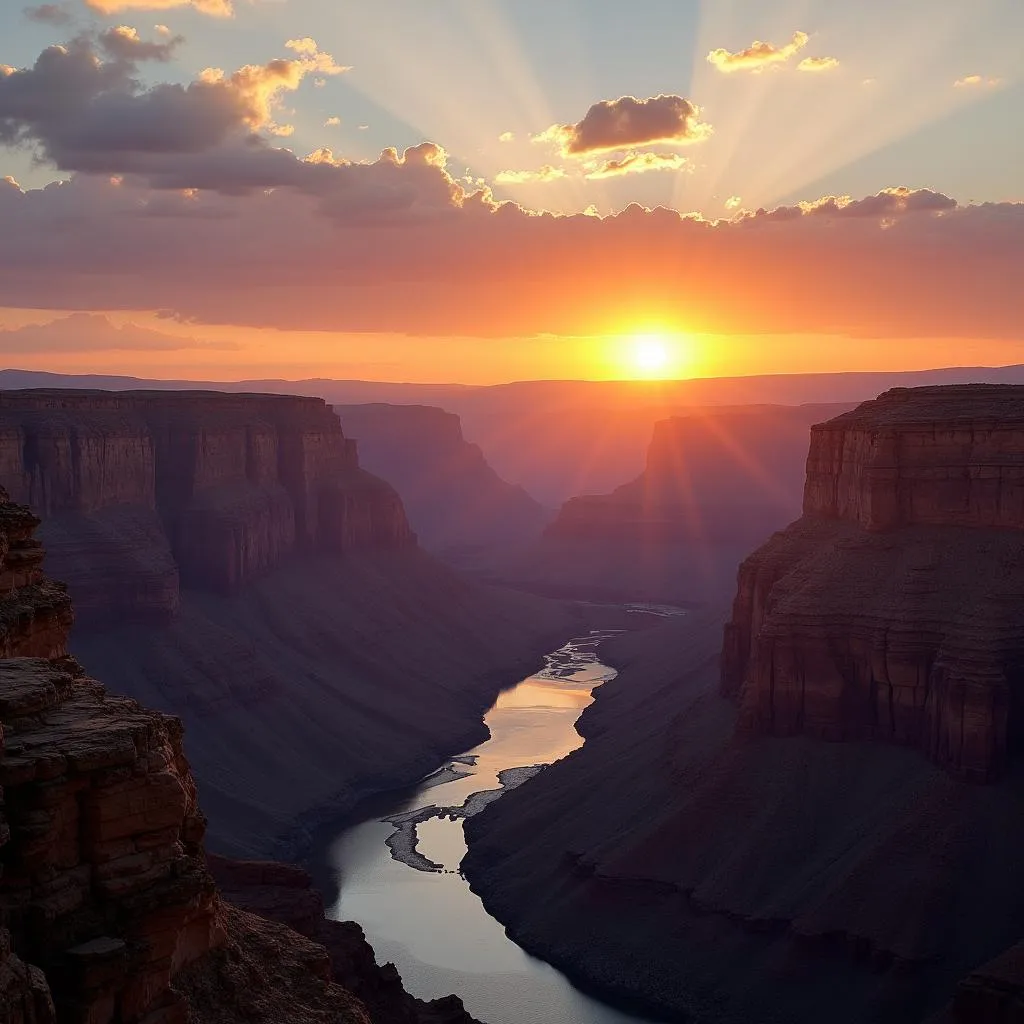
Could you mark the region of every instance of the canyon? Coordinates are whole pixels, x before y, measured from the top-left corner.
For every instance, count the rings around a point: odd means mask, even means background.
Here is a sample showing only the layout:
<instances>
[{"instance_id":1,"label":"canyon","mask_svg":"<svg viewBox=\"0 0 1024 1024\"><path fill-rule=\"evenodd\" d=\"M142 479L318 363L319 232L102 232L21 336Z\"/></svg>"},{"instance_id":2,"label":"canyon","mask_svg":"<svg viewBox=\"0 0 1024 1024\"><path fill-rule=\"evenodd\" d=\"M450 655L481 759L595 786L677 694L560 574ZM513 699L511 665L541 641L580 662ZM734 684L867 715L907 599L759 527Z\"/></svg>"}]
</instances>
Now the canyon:
<instances>
[{"instance_id":1,"label":"canyon","mask_svg":"<svg viewBox=\"0 0 1024 1024\"><path fill-rule=\"evenodd\" d=\"M729 601L694 609L684 621L609 643L603 658L621 669L580 720L587 744L467 822L469 854L463 865L473 887L524 947L558 965L582 985L674 1019L799 1022L993 1021L1011 1019L1022 1001L1019 956L1024 890L1016 864L1024 833L1024 797L1018 747L1024 521L1019 480L1024 458L1024 390L1003 385L895 390L810 430L802 516L743 562Z\"/></svg>"},{"instance_id":2,"label":"canyon","mask_svg":"<svg viewBox=\"0 0 1024 1024\"><path fill-rule=\"evenodd\" d=\"M540 540L494 556L485 567L490 577L501 583L557 595L695 605L726 599L731 591L735 566L755 547L799 515L806 467L807 437L811 425L847 409L845 405L752 406L691 411L655 423L643 473L607 494L575 496L564 503Z\"/></svg>"},{"instance_id":3,"label":"canyon","mask_svg":"<svg viewBox=\"0 0 1024 1024\"><path fill-rule=\"evenodd\" d=\"M431 551L457 554L468 549L502 547L535 539L551 515L521 487L503 480L489 464L479 446L466 442L459 417L442 409L415 405L378 404L334 406L348 435L358 439L361 464L391 482L400 492L405 509L421 543Z\"/></svg>"},{"instance_id":4,"label":"canyon","mask_svg":"<svg viewBox=\"0 0 1024 1024\"><path fill-rule=\"evenodd\" d=\"M109 692L66 653L72 610L66 589L42 575L43 548L33 535L40 521L0 489L0 618L4 646L0 663L0 779L3 801L0 811L0 1015L12 1024L174 1024L247 1020L256 1024L474 1024L455 997L426 1004L406 994L392 967L379 968L357 925L323 921L322 906L289 866L212 861L232 896L247 910L226 901L217 890L203 844L206 822L183 747L181 721ZM265 899L269 886L285 880L291 919L310 938L278 922L280 901ZM331 951L311 939L330 939Z\"/></svg>"},{"instance_id":5,"label":"canyon","mask_svg":"<svg viewBox=\"0 0 1024 1024\"><path fill-rule=\"evenodd\" d=\"M52 574L65 581L79 617L68 648L111 688L184 720L186 752L203 792L212 848L241 857L296 856L319 821L345 811L369 793L403 784L431 771L448 754L471 746L482 736L482 715L504 683L523 674L550 644L579 628L581 611L569 606L473 583L456 575L419 548L395 489L359 466L357 447L323 399L188 391L88 392L46 391L0 392L0 480L39 516ZM40 653L46 654L47 614L59 621L65 595L37 593Z\"/></svg>"}]
</instances>

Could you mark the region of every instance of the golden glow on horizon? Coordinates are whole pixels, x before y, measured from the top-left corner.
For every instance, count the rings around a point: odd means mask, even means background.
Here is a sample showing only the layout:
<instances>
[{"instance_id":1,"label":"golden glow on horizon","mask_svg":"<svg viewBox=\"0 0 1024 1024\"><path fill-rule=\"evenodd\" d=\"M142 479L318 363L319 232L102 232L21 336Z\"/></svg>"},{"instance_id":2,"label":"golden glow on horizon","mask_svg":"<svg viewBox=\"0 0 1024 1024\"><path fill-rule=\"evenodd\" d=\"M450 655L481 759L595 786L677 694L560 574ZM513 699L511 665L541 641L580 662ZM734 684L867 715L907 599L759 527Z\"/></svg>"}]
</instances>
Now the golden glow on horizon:
<instances>
[{"instance_id":1,"label":"golden glow on horizon","mask_svg":"<svg viewBox=\"0 0 1024 1024\"><path fill-rule=\"evenodd\" d=\"M617 354L617 362L626 377L630 379L665 380L679 377L691 370L692 355L690 338L667 332L653 330L635 333L621 341Z\"/></svg>"}]
</instances>

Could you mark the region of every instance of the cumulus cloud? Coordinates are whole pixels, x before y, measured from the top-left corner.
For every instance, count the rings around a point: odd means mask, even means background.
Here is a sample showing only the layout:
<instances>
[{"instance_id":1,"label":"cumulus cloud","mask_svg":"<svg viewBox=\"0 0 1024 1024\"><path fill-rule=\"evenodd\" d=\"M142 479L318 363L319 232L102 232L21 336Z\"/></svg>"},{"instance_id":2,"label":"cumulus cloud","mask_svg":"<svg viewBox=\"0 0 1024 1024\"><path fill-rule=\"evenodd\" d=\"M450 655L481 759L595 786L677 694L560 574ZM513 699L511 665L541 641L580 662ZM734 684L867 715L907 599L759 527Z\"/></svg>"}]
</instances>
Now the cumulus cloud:
<instances>
[{"instance_id":1,"label":"cumulus cloud","mask_svg":"<svg viewBox=\"0 0 1024 1024\"><path fill-rule=\"evenodd\" d=\"M276 124L273 115L284 93L295 90L309 74L340 74L344 69L328 54L308 48L293 58L279 58L262 65L248 65L229 75L218 69L208 69L188 85L169 84L141 85L138 72L140 62L165 59L177 42L144 43L132 29L116 28L93 39L81 37L64 46L48 47L29 69L0 68L0 144L29 146L61 170L139 176L157 187L222 189L227 192L301 184L308 178L301 161L288 151L273 148L258 132L287 133L288 127Z\"/></svg>"},{"instance_id":2,"label":"cumulus cloud","mask_svg":"<svg viewBox=\"0 0 1024 1024\"><path fill-rule=\"evenodd\" d=\"M972 74L959 79L954 82L954 87L959 88L991 88L1002 84L1001 78L983 76L976 74Z\"/></svg>"},{"instance_id":3,"label":"cumulus cloud","mask_svg":"<svg viewBox=\"0 0 1024 1024\"><path fill-rule=\"evenodd\" d=\"M337 127L341 125L341 118L337 116L330 116L325 120L324 125L326 127Z\"/></svg>"},{"instance_id":4,"label":"cumulus cloud","mask_svg":"<svg viewBox=\"0 0 1024 1024\"><path fill-rule=\"evenodd\" d=\"M733 195L725 200L724 205L727 209L734 210L739 208L742 203L741 197L737 195Z\"/></svg>"},{"instance_id":5,"label":"cumulus cloud","mask_svg":"<svg viewBox=\"0 0 1024 1024\"><path fill-rule=\"evenodd\" d=\"M174 36L164 42L156 43L142 40L137 30L125 25L121 25L101 32L98 37L99 48L109 57L118 60L130 62L140 62L150 60L165 62L171 59L175 49L184 41L182 36Z\"/></svg>"},{"instance_id":6,"label":"cumulus cloud","mask_svg":"<svg viewBox=\"0 0 1024 1024\"><path fill-rule=\"evenodd\" d=\"M32 21L45 24L56 25L65 25L71 22L72 18L67 9L62 4L45 3L34 6L24 7L23 12L25 17Z\"/></svg>"},{"instance_id":7,"label":"cumulus cloud","mask_svg":"<svg viewBox=\"0 0 1024 1024\"><path fill-rule=\"evenodd\" d=\"M647 152L643 153L630 153L620 159L608 160L589 169L586 174L587 179L596 180L624 176L630 174L661 170L679 170L692 168L691 162L678 154L665 154Z\"/></svg>"},{"instance_id":8,"label":"cumulus cloud","mask_svg":"<svg viewBox=\"0 0 1024 1024\"><path fill-rule=\"evenodd\" d=\"M839 59L831 56L823 57L807 57L800 61L796 66L798 71L811 73L828 71L837 68L840 63Z\"/></svg>"},{"instance_id":9,"label":"cumulus cloud","mask_svg":"<svg viewBox=\"0 0 1024 1024\"><path fill-rule=\"evenodd\" d=\"M233 0L85 0L87 6L105 15L115 14L128 10L167 10L177 8L191 8L201 13L217 17L229 17L234 14Z\"/></svg>"},{"instance_id":10,"label":"cumulus cloud","mask_svg":"<svg viewBox=\"0 0 1024 1024\"><path fill-rule=\"evenodd\" d=\"M38 325L29 325L14 329L0 329L0 354L81 353L109 351L160 352L191 350L233 350L239 348L235 343L202 341L190 336L177 336L129 324L118 328L104 315L77 313Z\"/></svg>"},{"instance_id":11,"label":"cumulus cloud","mask_svg":"<svg viewBox=\"0 0 1024 1024\"><path fill-rule=\"evenodd\" d=\"M786 63L806 46L809 40L808 33L801 31L796 31L789 42L781 46L758 40L746 49L734 52L723 48L714 49L707 54L707 61L723 72L752 71L757 72Z\"/></svg>"},{"instance_id":12,"label":"cumulus cloud","mask_svg":"<svg viewBox=\"0 0 1024 1024\"><path fill-rule=\"evenodd\" d=\"M536 170L503 170L496 175L495 182L503 184L519 184L539 182L543 183L565 178L566 174L565 170L548 165L544 166Z\"/></svg>"},{"instance_id":13,"label":"cumulus cloud","mask_svg":"<svg viewBox=\"0 0 1024 1024\"><path fill-rule=\"evenodd\" d=\"M659 95L642 100L629 95L613 100L604 100L594 104L581 121L574 124L557 124L535 137L533 141L557 143L565 156L581 156L655 144L700 142L711 135L711 127L699 119L700 109L690 101L678 95Z\"/></svg>"},{"instance_id":14,"label":"cumulus cloud","mask_svg":"<svg viewBox=\"0 0 1024 1024\"><path fill-rule=\"evenodd\" d=\"M515 133L511 131L505 131L498 136L498 141L502 143L509 143L515 141Z\"/></svg>"}]
</instances>

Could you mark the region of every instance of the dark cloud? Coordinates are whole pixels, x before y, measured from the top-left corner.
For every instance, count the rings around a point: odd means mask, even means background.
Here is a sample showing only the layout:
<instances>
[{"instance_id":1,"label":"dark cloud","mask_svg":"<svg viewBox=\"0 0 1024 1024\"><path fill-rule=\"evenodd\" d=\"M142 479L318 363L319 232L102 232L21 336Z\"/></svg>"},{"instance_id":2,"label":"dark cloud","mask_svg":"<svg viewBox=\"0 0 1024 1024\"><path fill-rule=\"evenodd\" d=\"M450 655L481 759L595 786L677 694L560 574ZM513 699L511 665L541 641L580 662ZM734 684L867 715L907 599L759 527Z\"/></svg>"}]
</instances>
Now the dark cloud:
<instances>
[{"instance_id":1,"label":"dark cloud","mask_svg":"<svg viewBox=\"0 0 1024 1024\"><path fill-rule=\"evenodd\" d=\"M139 62L167 59L177 42L145 43L132 29L120 28L106 31L95 40L84 37L43 51L30 69L0 66L0 144L29 146L61 170L138 176L157 187L222 189L227 192L295 184L308 177L318 181L323 175L311 174L289 151L273 148L257 130L271 125L273 109L282 93L297 88L307 74L335 74L343 70L329 55L317 51L312 40L296 57L243 67L230 76L211 70L189 84L140 85L137 74ZM100 52L113 59L101 61Z\"/></svg>"},{"instance_id":2,"label":"dark cloud","mask_svg":"<svg viewBox=\"0 0 1024 1024\"><path fill-rule=\"evenodd\" d=\"M59 4L44 3L39 5L26 7L23 10L25 17L36 22L53 25L67 25L72 21L72 17L65 7Z\"/></svg>"},{"instance_id":3,"label":"dark cloud","mask_svg":"<svg viewBox=\"0 0 1024 1024\"><path fill-rule=\"evenodd\" d=\"M101 32L97 38L99 47L107 56L116 60L135 63L145 61L154 61L165 62L171 59L175 50L184 40L182 36L174 36L162 42L150 42L142 40L136 30L128 26L118 26Z\"/></svg>"},{"instance_id":4,"label":"dark cloud","mask_svg":"<svg viewBox=\"0 0 1024 1024\"><path fill-rule=\"evenodd\" d=\"M129 324L122 327L115 327L106 316L80 313L60 318L44 324L30 325L15 329L0 329L0 353L10 354L65 353L82 353L107 351L162 352L203 349L208 350L238 349L235 344L204 342L191 337L179 337Z\"/></svg>"},{"instance_id":5,"label":"dark cloud","mask_svg":"<svg viewBox=\"0 0 1024 1024\"><path fill-rule=\"evenodd\" d=\"M534 140L557 142L565 155L580 156L652 144L697 142L707 138L711 132L711 127L699 120L700 109L684 97L674 95L661 95L645 99L630 96L596 102L579 123L554 125Z\"/></svg>"}]
</instances>

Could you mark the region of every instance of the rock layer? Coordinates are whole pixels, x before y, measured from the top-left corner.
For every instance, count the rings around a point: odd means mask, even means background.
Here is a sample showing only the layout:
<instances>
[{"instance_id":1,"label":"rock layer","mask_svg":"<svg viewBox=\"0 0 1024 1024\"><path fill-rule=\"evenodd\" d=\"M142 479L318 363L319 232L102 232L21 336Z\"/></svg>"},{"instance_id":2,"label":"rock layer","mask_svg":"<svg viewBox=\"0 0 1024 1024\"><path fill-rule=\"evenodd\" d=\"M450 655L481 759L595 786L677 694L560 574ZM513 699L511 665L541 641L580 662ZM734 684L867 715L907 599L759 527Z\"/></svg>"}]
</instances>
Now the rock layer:
<instances>
[{"instance_id":1,"label":"rock layer","mask_svg":"<svg viewBox=\"0 0 1024 1024\"><path fill-rule=\"evenodd\" d=\"M222 872L245 903L262 908L262 919L225 903L216 890L202 843L206 825L183 749L180 720L110 694L64 653L72 614L65 590L42 576L43 550L32 534L39 520L0 491L0 620L4 645L0 655L0 1018L8 1024L280 1024L474 1024L455 997L424 1004L407 995L394 968L379 968L357 925L324 921L322 903L304 874L285 865L238 866ZM299 928L305 936L269 919L278 916ZM277 903L267 909L266 893L278 894ZM312 938L331 943L329 951Z\"/></svg>"},{"instance_id":2,"label":"rock layer","mask_svg":"<svg viewBox=\"0 0 1024 1024\"><path fill-rule=\"evenodd\" d=\"M232 395L209 392L166 392L0 391L0 477L14 500L28 505L43 518L54 571L68 579L85 619L123 620L126 615L166 622L178 610L178 586L232 592L300 550L334 551L415 543L398 496L388 485L360 469L354 442L344 437L339 420L321 400L278 395Z\"/></svg>"},{"instance_id":3,"label":"rock layer","mask_svg":"<svg viewBox=\"0 0 1024 1024\"><path fill-rule=\"evenodd\" d=\"M751 556L741 565L732 618L725 631L721 688L740 702L739 730L745 734L802 735L834 740L882 740L918 747L935 761L968 778L984 782L1000 774L1022 733L1024 686L1024 389L1015 387L980 385L894 391L813 429L802 518Z\"/></svg>"},{"instance_id":4,"label":"rock layer","mask_svg":"<svg viewBox=\"0 0 1024 1024\"><path fill-rule=\"evenodd\" d=\"M370 404L336 406L346 433L358 438L361 463L390 482L399 490L414 529L424 545L434 551L482 546L499 547L537 537L550 514L523 489L502 479L488 463L480 447L465 440L459 416L429 406Z\"/></svg>"}]
</instances>

